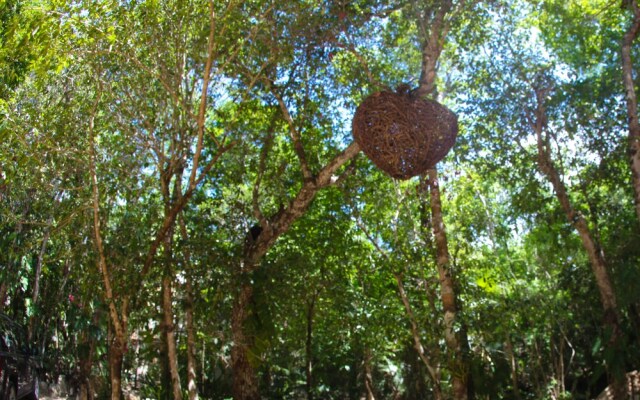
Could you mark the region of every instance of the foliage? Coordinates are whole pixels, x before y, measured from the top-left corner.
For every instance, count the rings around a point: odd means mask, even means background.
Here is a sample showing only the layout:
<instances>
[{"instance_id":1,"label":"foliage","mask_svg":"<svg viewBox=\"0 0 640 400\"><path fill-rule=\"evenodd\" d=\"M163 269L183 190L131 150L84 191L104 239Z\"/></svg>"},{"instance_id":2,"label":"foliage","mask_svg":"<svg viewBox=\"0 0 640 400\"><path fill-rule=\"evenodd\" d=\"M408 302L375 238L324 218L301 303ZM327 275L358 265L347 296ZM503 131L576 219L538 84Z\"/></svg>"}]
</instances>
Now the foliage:
<instances>
[{"instance_id":1,"label":"foliage","mask_svg":"<svg viewBox=\"0 0 640 400\"><path fill-rule=\"evenodd\" d=\"M393 1L189 1L75 2L6 0L0 7L0 310L33 329L32 338L45 357L47 380L63 374L78 388L90 379L95 392L107 397L109 382L108 354L113 331L94 232L92 187L98 188L99 218L117 306L131 298L123 376L126 386L148 398L166 397L165 363L158 355L163 329L160 287L166 260L157 256L146 271L145 261L166 218L166 205L177 198L163 184L187 189L191 173L202 177L176 218L170 238L173 308L181 386L187 388L187 301L193 300L197 388L203 398L231 397L231 325L238 270L252 228L284 211L308 181L350 143L351 117L357 105L371 92L419 80L423 35L416 19L440 3ZM594 398L611 379L612 363L627 371L639 368L640 296L640 226L635 217L627 160L626 125L619 47L630 16L615 3L599 0L458 2L439 63L438 99L458 114L460 129L457 145L438 168L454 281L460 305L455 330L466 332L475 398ZM368 389L378 398L433 399L437 383L448 397L454 372L449 368L431 222L418 178L401 182L391 180L360 155L337 172L335 184L319 191L311 205L274 244L248 278L254 286L246 330L253 339L249 354L265 398L366 398ZM596 285L580 241L537 164L535 133L531 129L531 113L535 108L534 87L543 83L553 88L547 99L550 148L574 207L586 218L610 265L622 319L623 353L609 350ZM436 383L415 351L412 322L431 364L439 369L440 381ZM90 177L91 131L95 134L96 181ZM201 98L207 61L211 61L211 81ZM203 148L197 167L193 166L201 127ZM398 291L401 284L413 314L409 315ZM204 97L206 106L201 126L197 117Z\"/></svg>"}]
</instances>

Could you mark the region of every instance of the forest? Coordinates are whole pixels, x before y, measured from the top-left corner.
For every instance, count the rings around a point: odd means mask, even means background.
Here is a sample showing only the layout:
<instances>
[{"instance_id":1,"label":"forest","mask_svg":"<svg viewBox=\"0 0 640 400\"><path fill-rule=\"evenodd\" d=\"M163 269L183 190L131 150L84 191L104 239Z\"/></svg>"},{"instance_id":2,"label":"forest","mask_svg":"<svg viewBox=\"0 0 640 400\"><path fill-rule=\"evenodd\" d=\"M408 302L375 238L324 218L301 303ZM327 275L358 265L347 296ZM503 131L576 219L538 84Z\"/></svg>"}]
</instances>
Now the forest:
<instances>
[{"instance_id":1,"label":"forest","mask_svg":"<svg viewBox=\"0 0 640 400\"><path fill-rule=\"evenodd\" d=\"M637 102L640 19L639 0L1 0L0 5L0 313L25 327L30 345L41 358L40 382L65 382L78 399L399 399L554 399L638 399L640 361L640 127ZM457 117L457 138L445 157L415 174L394 177L378 167L354 140L351 123L360 103L381 93L399 93L444 105Z\"/></svg>"}]
</instances>

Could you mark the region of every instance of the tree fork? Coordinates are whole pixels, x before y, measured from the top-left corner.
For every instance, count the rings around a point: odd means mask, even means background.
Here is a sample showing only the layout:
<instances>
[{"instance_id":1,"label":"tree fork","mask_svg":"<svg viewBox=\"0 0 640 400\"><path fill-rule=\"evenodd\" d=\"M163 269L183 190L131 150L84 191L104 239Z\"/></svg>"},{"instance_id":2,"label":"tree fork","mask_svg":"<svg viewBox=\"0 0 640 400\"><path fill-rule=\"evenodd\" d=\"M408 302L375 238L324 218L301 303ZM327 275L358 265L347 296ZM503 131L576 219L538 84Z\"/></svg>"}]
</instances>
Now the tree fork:
<instances>
[{"instance_id":1,"label":"tree fork","mask_svg":"<svg viewBox=\"0 0 640 400\"><path fill-rule=\"evenodd\" d=\"M235 279L239 287L234 294L232 325L233 346L232 350L233 394L235 400L250 400L259 399L257 377L254 369L250 363L248 351L252 346L252 338L246 334L245 325L249 315L249 308L253 292L253 288L249 278L250 274L258 268L263 258L279 237L286 232L297 219L304 215L319 191L324 188L340 182L341 178L336 180L332 179L339 168L352 159L360 152L359 144L353 142L343 151L337 155L330 161L311 179L305 180L302 187L296 196L287 207L268 218L263 218L262 225L258 226L254 233L248 231L243 256L235 273ZM261 210L254 210L254 214L262 215Z\"/></svg>"}]
</instances>

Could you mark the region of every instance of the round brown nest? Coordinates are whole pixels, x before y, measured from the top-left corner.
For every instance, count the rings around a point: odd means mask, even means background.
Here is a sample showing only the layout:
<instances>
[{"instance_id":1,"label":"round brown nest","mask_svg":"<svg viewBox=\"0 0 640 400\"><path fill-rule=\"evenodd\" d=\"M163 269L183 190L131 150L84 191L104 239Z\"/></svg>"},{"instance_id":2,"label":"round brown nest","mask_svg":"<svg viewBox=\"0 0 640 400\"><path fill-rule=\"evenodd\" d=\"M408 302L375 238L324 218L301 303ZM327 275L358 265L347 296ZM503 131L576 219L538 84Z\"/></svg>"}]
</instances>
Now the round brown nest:
<instances>
[{"instance_id":1,"label":"round brown nest","mask_svg":"<svg viewBox=\"0 0 640 400\"><path fill-rule=\"evenodd\" d=\"M458 132L457 117L454 113L438 102L413 96L410 92L400 93L381 91L373 94L366 98L356 111L352 125L353 138L375 165L394 178L405 179L422 174L446 156L454 144Z\"/></svg>"}]
</instances>

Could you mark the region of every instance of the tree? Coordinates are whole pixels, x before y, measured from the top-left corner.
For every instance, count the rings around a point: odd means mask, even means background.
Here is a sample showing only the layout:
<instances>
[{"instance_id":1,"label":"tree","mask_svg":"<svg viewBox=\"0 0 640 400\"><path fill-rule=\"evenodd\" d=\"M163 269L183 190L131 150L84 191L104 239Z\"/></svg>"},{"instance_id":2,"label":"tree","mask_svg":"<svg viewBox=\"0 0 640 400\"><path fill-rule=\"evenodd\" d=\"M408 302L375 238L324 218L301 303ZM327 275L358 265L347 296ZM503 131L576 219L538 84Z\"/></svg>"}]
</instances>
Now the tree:
<instances>
[{"instance_id":1,"label":"tree","mask_svg":"<svg viewBox=\"0 0 640 400\"><path fill-rule=\"evenodd\" d=\"M624 103L637 49L632 15L638 4L603 1L354 1L348 2L172 1L66 3L41 1L8 2L0 14L1 119L0 124L0 309L28 327L51 377L63 374L83 398L129 395L154 398L277 398L542 398L593 397L637 363L640 320L639 235L634 186L629 184L630 102ZM452 153L422 178L392 181L363 157L350 137L351 114L366 95L404 85L417 87L412 93L444 102L459 115L459 135Z\"/></svg>"},{"instance_id":2,"label":"tree","mask_svg":"<svg viewBox=\"0 0 640 400\"><path fill-rule=\"evenodd\" d=\"M640 222L640 122L638 119L638 106L634 80L633 75L632 50L632 46L640 31L640 7L636 1L623 1L623 6L631 10L633 14L632 20L623 38L622 45L622 62L624 87L626 92L626 98L629 129L629 148L630 166L632 174L632 180L635 194L636 214Z\"/></svg>"}]
</instances>

